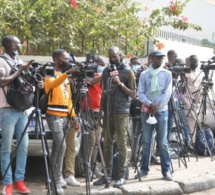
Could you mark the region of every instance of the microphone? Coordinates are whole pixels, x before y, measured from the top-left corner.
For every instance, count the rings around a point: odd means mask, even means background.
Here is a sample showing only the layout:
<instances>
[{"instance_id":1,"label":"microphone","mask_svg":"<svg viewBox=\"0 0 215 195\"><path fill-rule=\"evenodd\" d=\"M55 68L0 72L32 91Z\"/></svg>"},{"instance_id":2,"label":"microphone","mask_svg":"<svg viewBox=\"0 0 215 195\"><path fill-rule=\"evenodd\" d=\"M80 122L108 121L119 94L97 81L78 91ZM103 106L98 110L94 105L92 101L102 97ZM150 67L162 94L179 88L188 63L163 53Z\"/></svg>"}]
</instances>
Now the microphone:
<instances>
[{"instance_id":1,"label":"microphone","mask_svg":"<svg viewBox=\"0 0 215 195\"><path fill-rule=\"evenodd\" d=\"M118 76L118 71L115 64L111 64L110 67L110 76L113 77Z\"/></svg>"}]
</instances>

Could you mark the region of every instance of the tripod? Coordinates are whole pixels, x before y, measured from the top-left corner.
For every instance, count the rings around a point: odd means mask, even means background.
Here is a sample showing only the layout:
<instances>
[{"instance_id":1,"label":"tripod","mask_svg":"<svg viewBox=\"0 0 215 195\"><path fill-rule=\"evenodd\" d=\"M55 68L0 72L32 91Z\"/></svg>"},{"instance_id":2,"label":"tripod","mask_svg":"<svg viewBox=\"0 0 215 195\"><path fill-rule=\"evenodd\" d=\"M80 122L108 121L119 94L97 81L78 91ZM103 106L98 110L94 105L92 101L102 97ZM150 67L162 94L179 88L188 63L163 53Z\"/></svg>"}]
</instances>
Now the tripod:
<instances>
[{"instance_id":1,"label":"tripod","mask_svg":"<svg viewBox=\"0 0 215 195\"><path fill-rule=\"evenodd\" d=\"M46 175L47 181L46 179L47 189L48 190L46 194L51 195L51 181L50 174L49 170L52 174L52 168L49 157L49 151L47 141L45 135L46 137L46 131L45 133L44 125L42 121L42 117L40 108L38 107L39 97L39 89L40 88L36 87L36 106L34 110L32 111L30 115L27 123L23 131L19 141L9 164L8 165L5 172L3 176L3 178L5 177L7 172L16 156L18 149L21 143L24 136L27 132L28 127L35 114L35 122L36 120L35 127L35 134L37 139L38 137L38 131L40 134L40 136L39 136L41 140L43 153L45 163ZM56 187L54 184L54 189L56 193ZM49 168L50 166L50 169Z\"/></svg>"},{"instance_id":2,"label":"tripod","mask_svg":"<svg viewBox=\"0 0 215 195\"><path fill-rule=\"evenodd\" d=\"M90 171L89 152L89 147L88 149L89 143L89 137L88 139L89 132L89 128L94 131L98 147L98 151L100 155L101 159L102 167L103 169L106 182L106 186L104 187L109 187L109 182L105 164L103 156L102 149L100 144L99 133L96 127L95 118L91 115L88 102L89 102L88 90L85 79L81 78L77 82L77 90L76 99L74 105L80 107L77 109L76 107L75 109L79 116L81 129L83 137L82 143L86 145L83 147L84 159L86 182L86 194L90 194L90 177L89 173ZM85 114L82 108L83 107L82 103L82 99L84 101L85 105ZM90 122L92 123L90 125L89 121Z\"/></svg>"},{"instance_id":3,"label":"tripod","mask_svg":"<svg viewBox=\"0 0 215 195\"><path fill-rule=\"evenodd\" d=\"M186 125L183 123L187 123L187 122L184 118L185 115L183 111L182 94L179 85L181 83L177 82L177 79L174 79L173 82L174 89L175 89L171 96L170 101L171 106L173 110L173 114L175 123L176 137L176 148L174 147L174 143L172 142L170 138L169 139L170 146L177 155L179 164L179 168L180 166L180 161L183 163L186 168L187 168L187 164L186 159L187 156L189 161L189 158L187 148L185 143L189 141L185 137L183 129L183 125ZM189 132L189 128L185 130L188 130Z\"/></svg>"},{"instance_id":4,"label":"tripod","mask_svg":"<svg viewBox=\"0 0 215 195\"><path fill-rule=\"evenodd\" d=\"M213 160L213 155L214 155L209 147L209 145L205 135L205 132L202 130L201 129L205 128L205 125L204 120L207 113L207 105L209 105L214 115L214 107L209 96L209 91L212 96L212 97L214 101L214 95L212 78L210 80L209 77L209 71L210 66L206 66L207 68L203 68L204 76L202 80L196 95L196 97L201 94L198 93L202 92L202 98L200 102L200 106L198 115L198 119L201 112L202 116L201 114L201 122L199 122L199 119L197 120L196 124L195 124L196 129L198 128L198 131L201 130L204 138L206 147L208 152L211 157L211 160ZM212 73L211 78L213 75ZM201 66L204 67L206 67L205 66ZM198 124L198 127L196 127L197 126Z\"/></svg>"}]
</instances>

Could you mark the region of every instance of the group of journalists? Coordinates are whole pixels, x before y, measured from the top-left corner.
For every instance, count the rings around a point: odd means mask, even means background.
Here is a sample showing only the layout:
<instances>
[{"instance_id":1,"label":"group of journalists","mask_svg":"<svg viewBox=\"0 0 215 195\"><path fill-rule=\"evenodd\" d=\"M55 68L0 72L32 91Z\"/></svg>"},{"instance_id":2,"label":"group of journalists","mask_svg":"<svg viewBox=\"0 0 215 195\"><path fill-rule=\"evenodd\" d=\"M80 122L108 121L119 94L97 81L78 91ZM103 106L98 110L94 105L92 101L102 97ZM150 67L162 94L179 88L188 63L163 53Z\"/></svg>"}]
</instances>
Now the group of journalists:
<instances>
[{"instance_id":1,"label":"group of journalists","mask_svg":"<svg viewBox=\"0 0 215 195\"><path fill-rule=\"evenodd\" d=\"M102 133L104 161L108 177L107 179L97 166L92 170L93 165L97 160L98 147L96 140L94 131L89 130L89 146L87 146L89 151L89 176L94 175L99 178L93 185L102 185L111 180L113 163L113 155L115 147L119 153L118 172L118 177L112 187L119 187L125 183L125 173L127 161L127 134L129 126L129 112L131 99L137 98L142 104L142 109L140 114L142 139L142 154L140 172L135 178L144 177L148 176L151 157L153 152L151 147L154 135L154 129L156 132L156 145L160 158L161 172L164 180L169 181L173 180L171 169L171 160L168 145L168 134L171 132L174 125L174 119L169 101L173 90L173 83L172 72L168 70L174 65L178 59L177 54L174 50L170 50L167 54L168 62L163 66L163 62L165 55L160 50L152 52L149 56L147 64L141 65L140 60L136 57L131 58L130 65L126 64L123 60L119 48L114 46L108 50L109 64L107 67L102 57L96 57L97 70L93 79L87 80L88 88L90 111L97 116L97 128L100 138ZM75 179L75 142L78 131L81 131L78 117L73 105L71 85L75 82L72 76L80 71L78 66L72 67L63 72L64 68L68 63L69 55L64 49L56 49L52 55L53 60L54 76L47 76L36 84L39 89L44 89L47 94L52 89L52 98L48 99L46 114L46 119L53 138L52 151L50 157L57 194L65 194L63 189L66 185L75 186L80 186L80 182ZM22 52L20 41L16 36L8 35L2 39L2 45L5 51L4 56L8 59L0 58L0 121L2 133L1 160L1 169L4 176L2 181L4 186L2 193L6 195L13 195L13 189L17 190L21 193L30 193L30 189L26 186L24 181L28 147L28 134L22 135L28 120L28 116L26 112L19 111L12 107L8 104L5 95L8 86L24 71L30 69L30 64L25 64L18 59L17 55ZM193 55L187 59L187 65L190 69L190 73L186 76L186 80L191 93L197 90L198 84L192 81L196 78L195 72L198 62L197 56ZM21 143L17 149L16 158L16 167L13 175L11 166L7 168L10 163L12 141L15 134L17 141L22 137ZM192 150L191 141L193 133L185 129L185 135L188 147ZM14 73L10 75L11 69L7 62L13 65L18 65L18 70ZM188 111L191 105L184 93L184 101ZM195 116L190 114L191 119L189 123L195 122ZM151 117L155 118L156 123L148 119ZM195 124L188 124L191 130ZM87 102L83 100L83 110ZM65 138L65 131L67 134Z\"/></svg>"}]
</instances>

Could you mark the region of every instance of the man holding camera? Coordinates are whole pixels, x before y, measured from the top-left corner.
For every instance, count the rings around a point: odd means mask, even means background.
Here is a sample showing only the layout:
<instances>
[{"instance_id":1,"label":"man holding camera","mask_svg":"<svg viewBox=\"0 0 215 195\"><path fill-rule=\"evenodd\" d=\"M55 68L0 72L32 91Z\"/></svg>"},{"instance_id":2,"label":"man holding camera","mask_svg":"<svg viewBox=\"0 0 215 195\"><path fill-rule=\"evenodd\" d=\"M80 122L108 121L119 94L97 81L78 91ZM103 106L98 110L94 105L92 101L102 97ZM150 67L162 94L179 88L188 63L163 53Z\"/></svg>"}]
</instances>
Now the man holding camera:
<instances>
[{"instance_id":1,"label":"man holding camera","mask_svg":"<svg viewBox=\"0 0 215 195\"><path fill-rule=\"evenodd\" d=\"M162 62L165 55L159 50L151 53L151 57L152 63L147 70L141 73L139 82L138 91L138 96L140 100L144 106L141 113L141 119L143 143L142 148L142 158L140 175L136 175L135 178L142 177L147 177L149 170L149 165L151 153L151 145L154 129L155 127L157 134L156 139L161 161L161 164L163 179L168 181L173 179L170 170L170 166L171 162L168 149L167 135L168 107L168 102L170 98L172 91L172 76L171 72L161 67ZM154 116L154 121L148 119L152 116ZM149 109L145 109L146 106Z\"/></svg>"},{"instance_id":2,"label":"man holding camera","mask_svg":"<svg viewBox=\"0 0 215 195\"><path fill-rule=\"evenodd\" d=\"M12 107L8 104L6 99L7 87L25 70L29 69L29 65L23 65L22 62L17 59L17 55L22 52L20 41L16 36L11 35L7 35L2 39L2 44L5 50L4 58L0 58L0 105L1 127L2 131L1 133L2 137L1 154L1 161L2 175L4 175L3 181L3 185L4 185L2 194L7 195L12 195L13 191L12 169L10 165L8 171L7 168L10 163L11 149L13 137L14 133L18 144L22 134L23 130L24 130L28 120L27 114ZM25 186L24 179L26 165L28 146L28 135L26 134L23 136L16 154L16 167L14 176L15 178L14 187L18 192L27 194L31 191ZM18 70L12 74L10 74L11 70L10 64L12 66L18 65Z\"/></svg>"},{"instance_id":3,"label":"man holding camera","mask_svg":"<svg viewBox=\"0 0 215 195\"><path fill-rule=\"evenodd\" d=\"M110 65L104 69L102 76L102 94L101 105L100 110L104 112L103 124L104 140L104 158L106 166L109 179L111 180L112 171L113 155L113 150L114 142L116 142L118 153L119 151L118 178L113 185L113 187L119 187L125 183L125 173L127 153L126 142L126 137L128 126L128 116L130 105L130 101L128 97L135 98L136 94L136 88L135 77L133 72L130 67L124 64L122 60L120 51L118 47L111 47L108 51ZM101 185L106 183L106 179L103 177L93 183L96 185ZM100 113L100 117L101 119L101 111ZM100 120L100 125L102 125Z\"/></svg>"},{"instance_id":4,"label":"man holding camera","mask_svg":"<svg viewBox=\"0 0 215 195\"><path fill-rule=\"evenodd\" d=\"M73 107L72 102L72 98L70 86L68 78L69 75L74 73L79 70L75 68L71 68L64 72L65 68L67 68L69 63L68 60L68 54L65 50L61 49L56 49L53 53L52 57L54 62L54 75L47 75L44 79L45 90L47 94L51 90L52 90L48 101L46 113L46 118L49 128L52 133L53 141L51 157L51 162L53 170L54 178L56 186L57 194L64 194L64 190L62 189L61 182L63 162L66 147L66 143L64 137L65 132L67 132L70 125L69 121L74 128L73 130L76 131L79 129L79 124L76 117Z\"/></svg>"}]
</instances>

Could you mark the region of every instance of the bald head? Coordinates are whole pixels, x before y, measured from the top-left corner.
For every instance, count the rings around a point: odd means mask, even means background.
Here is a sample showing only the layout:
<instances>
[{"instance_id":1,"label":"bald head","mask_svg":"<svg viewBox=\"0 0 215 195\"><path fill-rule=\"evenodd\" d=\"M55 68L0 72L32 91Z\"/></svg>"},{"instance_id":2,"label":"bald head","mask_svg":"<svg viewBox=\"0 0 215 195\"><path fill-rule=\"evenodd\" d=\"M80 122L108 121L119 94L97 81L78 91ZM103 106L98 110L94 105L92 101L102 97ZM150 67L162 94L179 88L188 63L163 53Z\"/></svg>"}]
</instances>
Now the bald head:
<instances>
[{"instance_id":1,"label":"bald head","mask_svg":"<svg viewBox=\"0 0 215 195\"><path fill-rule=\"evenodd\" d=\"M20 44L20 42L18 38L16 36L12 35L9 35L5 36L2 40L2 45L6 50L9 49L9 48L11 44Z\"/></svg>"},{"instance_id":2,"label":"bald head","mask_svg":"<svg viewBox=\"0 0 215 195\"><path fill-rule=\"evenodd\" d=\"M105 61L103 57L101 56L96 56L95 59L96 64L101 66L105 66Z\"/></svg>"},{"instance_id":3,"label":"bald head","mask_svg":"<svg viewBox=\"0 0 215 195\"><path fill-rule=\"evenodd\" d=\"M12 35L9 35L5 36L2 40L2 45L4 48L6 53L10 55L13 59L17 53L18 54L22 53L22 46L19 39L16 36Z\"/></svg>"},{"instance_id":4,"label":"bald head","mask_svg":"<svg viewBox=\"0 0 215 195\"><path fill-rule=\"evenodd\" d=\"M109 47L108 54L110 52L114 52L116 54L120 54L120 51L118 47L114 46L113 45L110 49Z\"/></svg>"},{"instance_id":5,"label":"bald head","mask_svg":"<svg viewBox=\"0 0 215 195\"><path fill-rule=\"evenodd\" d=\"M108 50L108 52L109 60L110 64L115 64L116 66L120 66L119 65L121 62L121 56L119 48L115 46L114 46L112 47Z\"/></svg>"}]
</instances>

